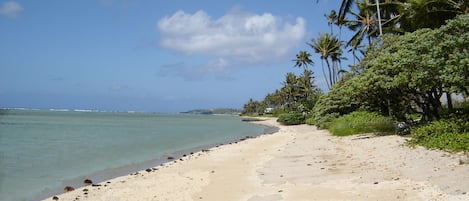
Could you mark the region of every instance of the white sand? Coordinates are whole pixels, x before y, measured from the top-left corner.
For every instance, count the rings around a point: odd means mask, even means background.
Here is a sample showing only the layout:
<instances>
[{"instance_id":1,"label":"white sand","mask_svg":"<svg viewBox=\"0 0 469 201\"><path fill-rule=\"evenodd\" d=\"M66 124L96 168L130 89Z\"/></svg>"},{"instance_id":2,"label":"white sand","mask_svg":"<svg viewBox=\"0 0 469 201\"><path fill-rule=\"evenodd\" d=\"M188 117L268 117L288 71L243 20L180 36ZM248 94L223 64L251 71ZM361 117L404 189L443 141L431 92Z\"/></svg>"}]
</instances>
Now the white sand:
<instances>
[{"instance_id":1,"label":"white sand","mask_svg":"<svg viewBox=\"0 0 469 201\"><path fill-rule=\"evenodd\" d=\"M421 148L411 148L402 146L406 139L398 136L380 136L366 135L346 137L333 137L324 130L317 130L311 126L281 126L272 119L258 123L280 127L280 132L212 149L208 152L201 152L167 164L151 172L142 171L138 174L121 177L102 183L100 187L88 186L57 196L61 200L104 200L108 201L139 200L175 201L180 200L239 201L272 201L289 200L293 201L312 200L389 200L469 200L469 166L466 155L460 154L449 154L445 152L428 150Z\"/></svg>"}]
</instances>

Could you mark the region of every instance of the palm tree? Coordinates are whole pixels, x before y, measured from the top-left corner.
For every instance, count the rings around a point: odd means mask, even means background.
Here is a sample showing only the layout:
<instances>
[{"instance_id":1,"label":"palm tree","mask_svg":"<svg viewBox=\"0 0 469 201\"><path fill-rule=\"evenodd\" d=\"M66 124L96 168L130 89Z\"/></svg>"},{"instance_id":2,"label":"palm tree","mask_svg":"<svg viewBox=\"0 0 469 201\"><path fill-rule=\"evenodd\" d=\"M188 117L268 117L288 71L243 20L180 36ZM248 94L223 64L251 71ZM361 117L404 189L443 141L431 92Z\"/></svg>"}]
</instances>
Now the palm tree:
<instances>
[{"instance_id":1,"label":"palm tree","mask_svg":"<svg viewBox=\"0 0 469 201\"><path fill-rule=\"evenodd\" d=\"M407 31L411 32L421 28L437 28L445 24L446 20L453 19L456 15L460 14L469 13L469 1L465 0L407 0L408 4L407 9L402 11L405 15L405 17L401 23L402 27Z\"/></svg>"},{"instance_id":2,"label":"palm tree","mask_svg":"<svg viewBox=\"0 0 469 201\"><path fill-rule=\"evenodd\" d=\"M345 19L346 14L349 12L352 6L355 1L356 0L342 0L341 6L340 7L338 16L338 20L344 21Z\"/></svg>"},{"instance_id":3,"label":"palm tree","mask_svg":"<svg viewBox=\"0 0 469 201\"><path fill-rule=\"evenodd\" d=\"M319 36L317 40L313 38L309 44L317 54L318 52L321 56L320 57L322 61L322 68L324 77L328 87L330 89L333 84L337 81L337 76L338 70L339 65L334 65L335 62L340 62L341 57L342 53L341 48L341 43L338 38L332 35L326 33ZM326 76L325 68L324 67L324 63L328 64L327 65L328 71L328 76Z\"/></svg>"},{"instance_id":4,"label":"palm tree","mask_svg":"<svg viewBox=\"0 0 469 201\"><path fill-rule=\"evenodd\" d=\"M332 25L337 24L339 23L337 23L338 21L338 17L335 10L331 10L329 15L324 14L324 15L326 18L328 22L328 26L329 26L331 30L330 29L330 34L333 34L333 29Z\"/></svg>"},{"instance_id":5,"label":"palm tree","mask_svg":"<svg viewBox=\"0 0 469 201\"><path fill-rule=\"evenodd\" d=\"M287 108L293 109L292 108L293 105L296 101L298 92L297 89L298 81L297 76L293 73L290 72L286 74L286 78L285 82L283 82L282 92L284 93L285 97L286 100L285 100Z\"/></svg>"},{"instance_id":6,"label":"palm tree","mask_svg":"<svg viewBox=\"0 0 469 201\"><path fill-rule=\"evenodd\" d=\"M373 40L371 39L377 36L377 21L376 16L374 10L368 8L371 6L365 1L360 2L356 2L359 9L358 13L354 11L350 10L349 13L356 18L354 19L348 19L348 25L349 29L356 32L352 37L347 43L346 46L349 46L353 42L357 44L362 44L363 39L367 38L369 46Z\"/></svg>"},{"instance_id":7,"label":"palm tree","mask_svg":"<svg viewBox=\"0 0 469 201\"><path fill-rule=\"evenodd\" d=\"M298 86L301 96L302 102L306 102L308 99L313 93L313 83L312 81L313 77L313 73L312 71L308 69L304 69L303 73L298 79Z\"/></svg>"},{"instance_id":8,"label":"palm tree","mask_svg":"<svg viewBox=\"0 0 469 201\"><path fill-rule=\"evenodd\" d=\"M310 58L311 54L309 52L305 51L300 51L299 54L296 55L296 59L294 60L293 61L297 62L295 63L295 67L301 68L302 67L306 69L307 69L308 65L313 65L314 63Z\"/></svg>"}]
</instances>

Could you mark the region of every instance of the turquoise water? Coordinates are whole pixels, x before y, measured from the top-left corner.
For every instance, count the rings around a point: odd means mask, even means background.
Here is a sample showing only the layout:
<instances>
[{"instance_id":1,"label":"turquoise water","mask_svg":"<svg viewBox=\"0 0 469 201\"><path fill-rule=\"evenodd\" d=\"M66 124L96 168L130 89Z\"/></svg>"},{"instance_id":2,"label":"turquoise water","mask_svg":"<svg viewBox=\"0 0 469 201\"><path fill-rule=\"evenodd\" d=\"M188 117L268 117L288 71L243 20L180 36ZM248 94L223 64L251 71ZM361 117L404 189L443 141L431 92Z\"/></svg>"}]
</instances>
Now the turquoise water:
<instances>
[{"instance_id":1,"label":"turquoise water","mask_svg":"<svg viewBox=\"0 0 469 201\"><path fill-rule=\"evenodd\" d=\"M241 122L239 117L229 116L199 115L167 114L68 111L31 110L0 110L0 200L35 200L61 192L64 186L69 185L76 186L81 184L84 178L89 178L96 182L105 180L156 165L166 157L220 143L236 140L249 135L257 135L264 132L265 127Z\"/></svg>"}]
</instances>

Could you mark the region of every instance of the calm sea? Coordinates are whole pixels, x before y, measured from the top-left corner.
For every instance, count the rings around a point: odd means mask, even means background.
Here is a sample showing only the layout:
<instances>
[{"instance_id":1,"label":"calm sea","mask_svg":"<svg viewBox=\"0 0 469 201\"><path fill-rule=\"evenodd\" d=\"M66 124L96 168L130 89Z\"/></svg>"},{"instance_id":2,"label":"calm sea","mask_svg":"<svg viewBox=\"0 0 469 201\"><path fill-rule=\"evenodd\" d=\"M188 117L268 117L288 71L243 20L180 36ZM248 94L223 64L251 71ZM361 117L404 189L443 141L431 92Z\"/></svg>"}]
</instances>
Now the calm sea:
<instances>
[{"instance_id":1,"label":"calm sea","mask_svg":"<svg viewBox=\"0 0 469 201\"><path fill-rule=\"evenodd\" d=\"M1 109L0 114L0 200L10 201L17 200L36 200L62 192L65 185L80 186L85 178L89 178L97 182L120 176L157 165L169 156L179 156L186 153L217 144L236 140L244 137L262 134L266 128L259 125L243 123L239 117L231 116L171 114L101 112L75 111L25 110L9 110Z\"/></svg>"}]
</instances>

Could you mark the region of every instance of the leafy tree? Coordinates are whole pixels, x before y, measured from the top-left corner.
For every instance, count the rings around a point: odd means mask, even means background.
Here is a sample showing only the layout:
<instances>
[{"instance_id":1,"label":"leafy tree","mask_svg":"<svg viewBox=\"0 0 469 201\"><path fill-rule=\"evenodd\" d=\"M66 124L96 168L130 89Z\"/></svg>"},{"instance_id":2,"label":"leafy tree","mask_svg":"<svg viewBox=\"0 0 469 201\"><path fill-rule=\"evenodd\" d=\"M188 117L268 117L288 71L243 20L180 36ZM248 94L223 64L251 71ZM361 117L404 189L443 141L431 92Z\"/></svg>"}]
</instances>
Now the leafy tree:
<instances>
[{"instance_id":1,"label":"leafy tree","mask_svg":"<svg viewBox=\"0 0 469 201\"><path fill-rule=\"evenodd\" d=\"M380 46L372 48L361 62L362 68L361 74L352 78L350 86L355 90L360 90L356 97L368 106L384 113L388 111L398 119L403 119L406 115L416 112L421 113L426 120L441 119L443 108L440 98L446 93L464 93L467 97L469 68L468 52L469 42L469 15L463 15L437 30L423 29L400 36L385 36Z\"/></svg>"},{"instance_id":2,"label":"leafy tree","mask_svg":"<svg viewBox=\"0 0 469 201\"><path fill-rule=\"evenodd\" d=\"M362 105L356 98L358 92L353 90L350 86L350 79L343 79L336 84L335 84L327 94L322 94L318 99L313 109L312 114L313 122L318 126L322 128L327 128L332 121L334 119L345 114L347 114L357 110Z\"/></svg>"}]
</instances>

